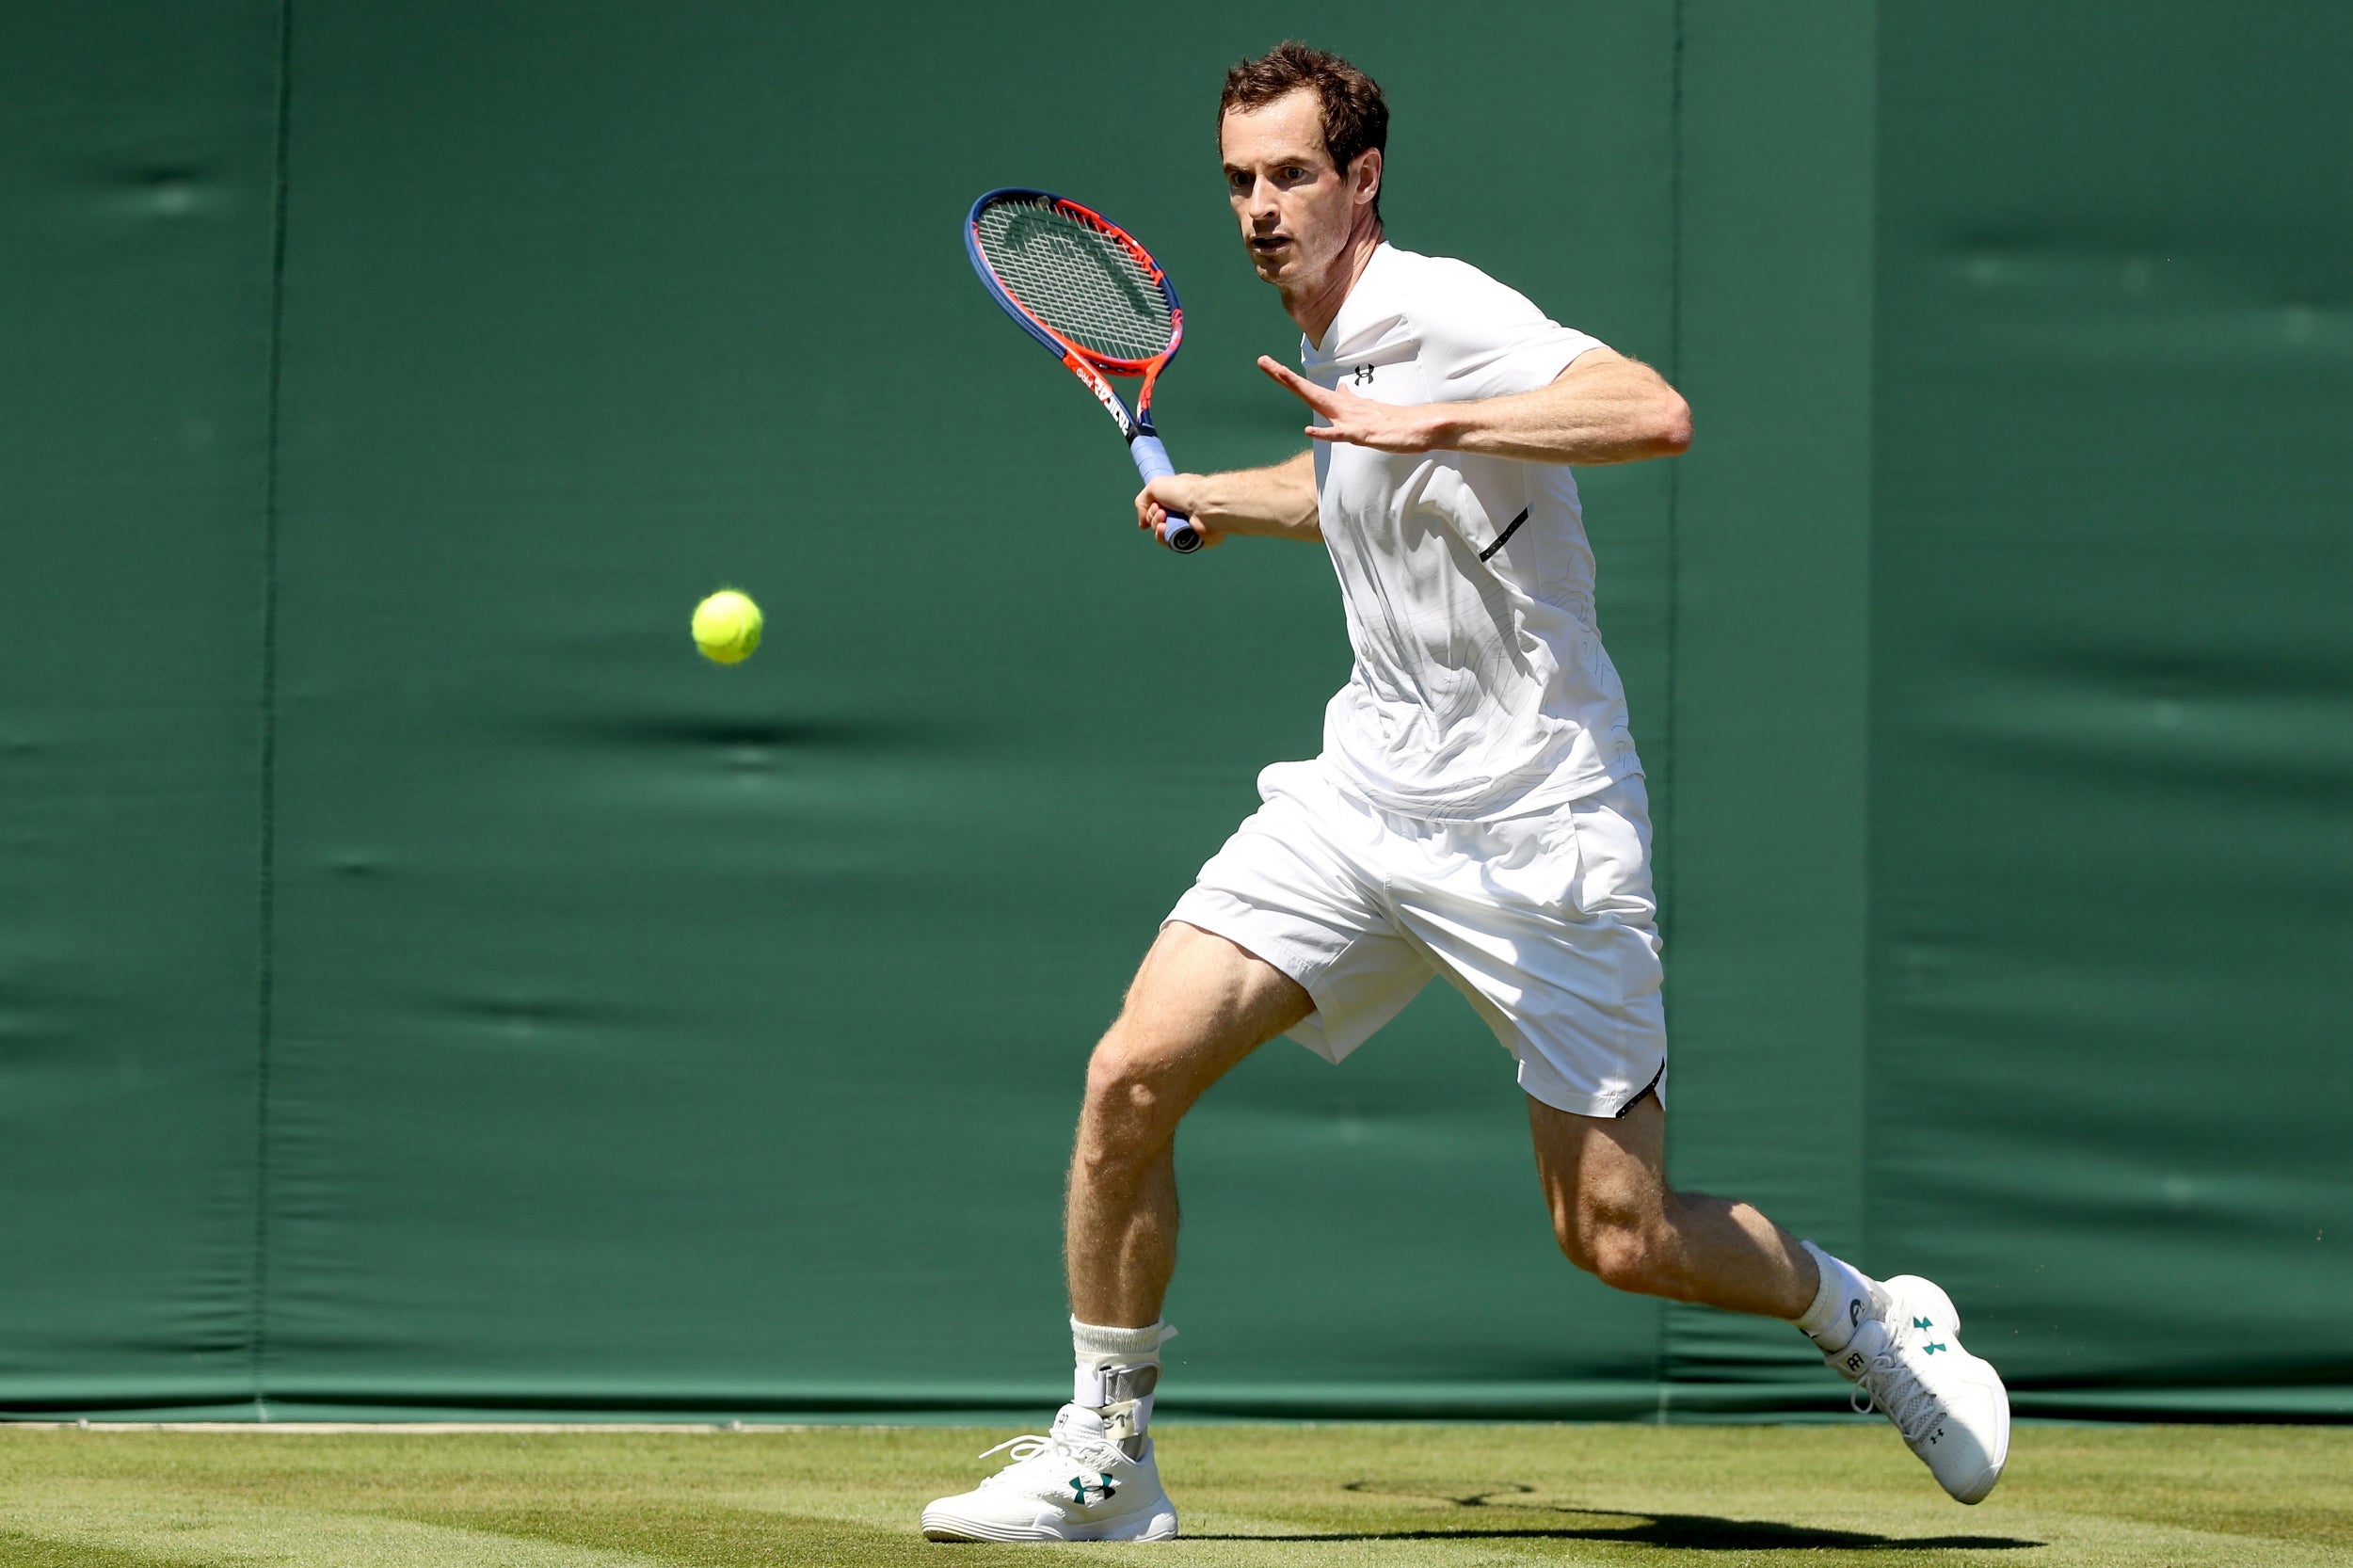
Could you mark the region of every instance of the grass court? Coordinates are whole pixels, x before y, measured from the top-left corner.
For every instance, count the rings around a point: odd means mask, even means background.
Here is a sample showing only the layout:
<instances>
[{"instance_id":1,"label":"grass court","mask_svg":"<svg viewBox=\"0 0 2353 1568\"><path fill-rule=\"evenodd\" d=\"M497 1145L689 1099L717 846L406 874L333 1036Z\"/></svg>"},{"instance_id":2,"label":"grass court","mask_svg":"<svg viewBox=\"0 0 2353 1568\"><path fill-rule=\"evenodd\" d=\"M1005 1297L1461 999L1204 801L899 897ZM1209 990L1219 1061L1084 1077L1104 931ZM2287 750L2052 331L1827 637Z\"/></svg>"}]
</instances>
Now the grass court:
<instances>
[{"instance_id":1,"label":"grass court","mask_svg":"<svg viewBox=\"0 0 2353 1568\"><path fill-rule=\"evenodd\" d=\"M1164 1425L1155 1431L1187 1536L1168 1545L1015 1547L925 1544L914 1534L916 1513L930 1496L966 1488L999 1463L971 1457L1011 1432L940 1428L425 1432L173 1431L0 1427L0 1561L11 1568L628 1568L924 1563L964 1568L1084 1557L1219 1565L1617 1563L1998 1564L2232 1565L2353 1563L2353 1429L2320 1427L2022 1425L2002 1486L1977 1509L1951 1505L1881 1422L1848 1426Z\"/></svg>"}]
</instances>

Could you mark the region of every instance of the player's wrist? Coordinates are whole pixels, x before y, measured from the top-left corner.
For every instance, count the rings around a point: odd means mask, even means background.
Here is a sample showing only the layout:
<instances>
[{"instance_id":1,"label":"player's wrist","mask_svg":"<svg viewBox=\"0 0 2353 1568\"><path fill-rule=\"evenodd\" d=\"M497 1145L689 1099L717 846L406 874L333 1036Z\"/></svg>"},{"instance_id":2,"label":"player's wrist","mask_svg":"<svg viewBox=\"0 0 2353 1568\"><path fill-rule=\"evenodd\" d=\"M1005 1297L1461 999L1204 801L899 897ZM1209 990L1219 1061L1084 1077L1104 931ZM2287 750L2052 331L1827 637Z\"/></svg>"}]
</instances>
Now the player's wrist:
<instances>
[{"instance_id":1,"label":"player's wrist","mask_svg":"<svg viewBox=\"0 0 2353 1568\"><path fill-rule=\"evenodd\" d=\"M1470 428L1470 422L1462 416L1457 405L1440 403L1421 406L1417 422L1417 432L1423 442L1423 450L1453 450L1461 446Z\"/></svg>"},{"instance_id":2,"label":"player's wrist","mask_svg":"<svg viewBox=\"0 0 2353 1568\"><path fill-rule=\"evenodd\" d=\"M1222 472L1201 476L1193 488L1194 508L1192 514L1228 533L1248 533L1253 518L1246 484L1238 483L1241 476L1234 473Z\"/></svg>"},{"instance_id":3,"label":"player's wrist","mask_svg":"<svg viewBox=\"0 0 2353 1568\"><path fill-rule=\"evenodd\" d=\"M1224 520L1215 476L1208 475L1179 475L1179 480L1186 482L1177 498L1178 507L1187 518L1205 523L1222 523Z\"/></svg>"}]
</instances>

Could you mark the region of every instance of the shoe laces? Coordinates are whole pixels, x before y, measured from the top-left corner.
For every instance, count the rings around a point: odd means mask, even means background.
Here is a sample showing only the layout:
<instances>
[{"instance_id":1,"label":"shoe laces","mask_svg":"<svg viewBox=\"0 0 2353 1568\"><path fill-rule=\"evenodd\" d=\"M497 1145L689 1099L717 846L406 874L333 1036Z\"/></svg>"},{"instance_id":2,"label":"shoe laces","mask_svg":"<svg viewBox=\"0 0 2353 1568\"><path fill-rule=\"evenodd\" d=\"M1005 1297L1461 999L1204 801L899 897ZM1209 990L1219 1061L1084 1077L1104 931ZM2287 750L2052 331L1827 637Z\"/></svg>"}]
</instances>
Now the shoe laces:
<instances>
[{"instance_id":1,"label":"shoe laces","mask_svg":"<svg viewBox=\"0 0 2353 1568\"><path fill-rule=\"evenodd\" d=\"M1074 1463L1081 1468L1107 1474L1115 1463L1125 1463L1127 1455L1111 1440L1070 1432L1059 1418L1048 1434L1021 1434L983 1451L978 1457L984 1459L1010 1449L1010 1463L983 1485L1015 1484L1022 1473L1041 1460L1051 1462L1035 1467L1055 1472L1049 1480L1058 1486L1063 1480L1059 1472Z\"/></svg>"},{"instance_id":2,"label":"shoe laces","mask_svg":"<svg viewBox=\"0 0 2353 1568\"><path fill-rule=\"evenodd\" d=\"M1922 1438L1942 1414L1942 1401L1897 1354L1893 1342L1872 1354L1850 1397L1850 1407L1858 1414L1869 1414L1875 1407L1887 1415L1909 1445Z\"/></svg>"}]
</instances>

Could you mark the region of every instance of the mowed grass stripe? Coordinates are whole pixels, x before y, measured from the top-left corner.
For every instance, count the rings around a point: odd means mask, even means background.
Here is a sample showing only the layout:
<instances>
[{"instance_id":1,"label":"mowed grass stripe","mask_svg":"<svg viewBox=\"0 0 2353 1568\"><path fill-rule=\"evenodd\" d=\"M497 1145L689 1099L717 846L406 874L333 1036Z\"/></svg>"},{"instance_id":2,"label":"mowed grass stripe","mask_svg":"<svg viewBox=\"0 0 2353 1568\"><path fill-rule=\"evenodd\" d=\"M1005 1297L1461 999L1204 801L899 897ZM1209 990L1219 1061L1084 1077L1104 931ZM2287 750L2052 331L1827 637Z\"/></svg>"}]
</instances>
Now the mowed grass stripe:
<instances>
[{"instance_id":1,"label":"mowed grass stripe","mask_svg":"<svg viewBox=\"0 0 2353 1568\"><path fill-rule=\"evenodd\" d=\"M9 1527L0 1526L0 1562L10 1568L158 1568L166 1560L25 1534Z\"/></svg>"},{"instance_id":2,"label":"mowed grass stripe","mask_svg":"<svg viewBox=\"0 0 2353 1568\"><path fill-rule=\"evenodd\" d=\"M1168 1424L1161 1456L1188 1536L1164 1547L1091 1548L1096 1557L1243 1565L1681 1561L1976 1564L2353 1564L2353 1429L2021 1427L2009 1479L1984 1506L1951 1505L1884 1427L1327 1426ZM966 1568L1040 1560L1033 1548L930 1545L915 1538L914 1516L929 1496L969 1485L994 1466L972 1456L1008 1433L927 1429L491 1434L42 1432L0 1428L0 1562L35 1568L320 1564L621 1568L646 1565L952 1563Z\"/></svg>"},{"instance_id":3,"label":"mowed grass stripe","mask_svg":"<svg viewBox=\"0 0 2353 1568\"><path fill-rule=\"evenodd\" d=\"M110 1478L72 1488L0 1486L0 1515L16 1533L104 1560L265 1568L307 1568L325 1563L366 1563L372 1568L655 1568L671 1560L584 1544L571 1545L422 1520L389 1512L355 1512L280 1504L223 1491L204 1492Z\"/></svg>"}]
</instances>

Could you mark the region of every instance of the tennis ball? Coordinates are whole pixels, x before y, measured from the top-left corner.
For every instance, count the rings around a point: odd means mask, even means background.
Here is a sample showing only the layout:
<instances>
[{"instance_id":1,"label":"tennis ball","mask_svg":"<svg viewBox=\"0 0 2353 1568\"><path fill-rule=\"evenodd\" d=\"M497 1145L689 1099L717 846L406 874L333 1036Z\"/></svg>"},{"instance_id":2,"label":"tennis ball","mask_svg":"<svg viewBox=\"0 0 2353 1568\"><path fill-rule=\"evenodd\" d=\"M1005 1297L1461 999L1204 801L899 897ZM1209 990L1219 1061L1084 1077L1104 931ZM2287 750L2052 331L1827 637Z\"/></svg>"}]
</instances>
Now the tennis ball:
<instances>
[{"instance_id":1,"label":"tennis ball","mask_svg":"<svg viewBox=\"0 0 2353 1568\"><path fill-rule=\"evenodd\" d=\"M701 653L715 664L731 664L747 658L760 645L764 622L760 610L753 600L740 591L726 589L710 595L694 610L692 634Z\"/></svg>"}]
</instances>

